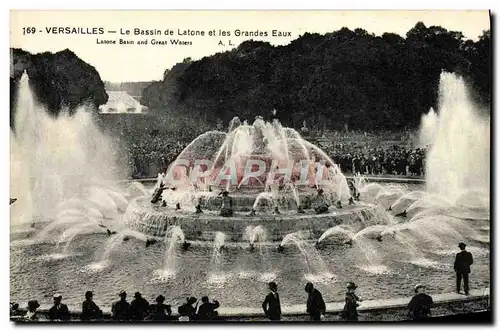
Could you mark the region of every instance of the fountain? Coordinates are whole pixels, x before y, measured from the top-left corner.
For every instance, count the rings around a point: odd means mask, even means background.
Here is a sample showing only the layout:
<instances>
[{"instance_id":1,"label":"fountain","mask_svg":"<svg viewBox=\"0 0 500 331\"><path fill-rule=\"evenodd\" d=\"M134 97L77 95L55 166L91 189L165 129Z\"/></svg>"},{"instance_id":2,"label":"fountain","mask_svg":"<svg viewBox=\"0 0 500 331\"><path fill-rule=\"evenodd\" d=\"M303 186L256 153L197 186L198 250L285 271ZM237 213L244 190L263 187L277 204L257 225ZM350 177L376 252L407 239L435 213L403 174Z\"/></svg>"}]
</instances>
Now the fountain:
<instances>
[{"instance_id":1,"label":"fountain","mask_svg":"<svg viewBox=\"0 0 500 331\"><path fill-rule=\"evenodd\" d=\"M202 134L184 149L166 172L158 175L156 189L167 205L160 209L156 203L160 199L153 194L153 199L142 197L129 204L124 217L126 225L153 236L164 236L170 226L176 225L181 226L188 240L208 240L213 232L224 232L230 241L242 241L245 227L253 225L257 217L264 221L269 229L280 228L281 231L269 231L270 239L277 242L283 239L283 233L312 227L316 233L322 233L333 223L349 219L359 220L361 209L368 210L374 207L366 204L357 205L352 202L350 189L346 179L336 164L317 146L303 139L297 131L284 127L276 120L269 122L257 117L252 126L234 117L227 133L213 131ZM230 217L220 217L221 198L216 191L228 191L233 203L233 212ZM313 209L318 189L322 191L325 202L332 207L318 215ZM281 228L285 222L287 228ZM168 187L172 189L157 190Z\"/></svg>"},{"instance_id":2,"label":"fountain","mask_svg":"<svg viewBox=\"0 0 500 331\"><path fill-rule=\"evenodd\" d=\"M212 257L210 263L211 269L211 273L208 280L210 284L215 284L222 283L226 280L227 276L222 270L223 254L225 238L225 234L221 232L216 232L213 242L213 250Z\"/></svg>"},{"instance_id":3,"label":"fountain","mask_svg":"<svg viewBox=\"0 0 500 331\"><path fill-rule=\"evenodd\" d=\"M165 246L166 248L164 262L164 267L159 272L160 278L167 280L171 278L175 278L176 271L176 254L175 250L177 242L184 245L185 241L185 237L182 230L179 226L175 226L170 228L168 233L165 237Z\"/></svg>"},{"instance_id":4,"label":"fountain","mask_svg":"<svg viewBox=\"0 0 500 331\"><path fill-rule=\"evenodd\" d=\"M427 156L426 169L427 176L426 183L428 192L435 193L445 197L454 202L462 204L466 207L479 208L489 208L490 170L490 129L489 118L480 117L479 112L470 100L464 80L454 74L442 72L440 84L440 105L437 118L435 118L437 130L434 141L431 146ZM480 205L472 204L478 199L461 199L464 195L470 197L477 195L485 198ZM468 195L473 191L473 195Z\"/></svg>"},{"instance_id":5,"label":"fountain","mask_svg":"<svg viewBox=\"0 0 500 331\"><path fill-rule=\"evenodd\" d=\"M329 285L337 279L356 278L366 297L378 298L380 293L371 290L375 282L388 289L387 295L407 295L405 274L418 274L422 281L434 282L436 289L446 291L449 284L437 282L444 268L448 271L459 241L466 242L475 256L474 271L482 283L489 282L489 165L488 120L482 119L469 100L462 80L450 73L441 76L440 103L433 115L424 116L422 134L428 142L427 185L372 182L358 173L349 184L337 165L315 144L304 139L295 129L283 127L276 119L269 123L260 117L250 124L235 118L227 132L211 131L200 135L185 148L171 167L156 178L154 187L135 182L118 184L114 175L113 147L92 122L90 113L83 107L73 116L50 117L33 99L26 76L21 80L15 133L11 132L11 195L19 199L11 205L11 297L22 301L33 292L41 297L48 291L64 291L73 304L80 304L81 287L97 286L104 300L114 300L114 293L124 288L135 287L146 293L156 291L159 281L173 300L182 300L187 295L211 292L230 306L250 305L260 308L262 297L255 288L275 278L283 289L283 296L291 305L303 301L303 280L330 284L321 290L329 298L342 296L344 288ZM233 216L221 217L221 192L227 190L233 202ZM329 207L325 213L316 213L313 209L320 189ZM24 275L39 275L44 281L33 283ZM154 200L153 194L161 185L165 186Z\"/></svg>"},{"instance_id":6,"label":"fountain","mask_svg":"<svg viewBox=\"0 0 500 331\"><path fill-rule=\"evenodd\" d=\"M46 110L37 103L29 84L29 77L24 73L20 80L15 116L15 127L11 134L11 196L16 196L19 200L10 208L12 227L20 226L24 223L39 222L48 223L38 236L42 238L60 227L64 230L65 225L81 222L94 222L94 220L107 217L115 219L119 213L127 208L128 201L114 184L117 178L113 170L117 168L112 152L115 148L93 123L91 111L82 106L72 117L64 109L57 118L50 116Z\"/></svg>"},{"instance_id":7,"label":"fountain","mask_svg":"<svg viewBox=\"0 0 500 331\"><path fill-rule=\"evenodd\" d=\"M293 233L287 234L283 239L279 246L281 248L280 251L284 251L285 246L289 243L293 243L299 251L307 268L307 272L304 274L304 278L309 281L318 282L326 282L331 281L336 277L331 273L329 272L325 262L314 247L308 243L303 239L307 237L304 232L299 231Z\"/></svg>"}]
</instances>

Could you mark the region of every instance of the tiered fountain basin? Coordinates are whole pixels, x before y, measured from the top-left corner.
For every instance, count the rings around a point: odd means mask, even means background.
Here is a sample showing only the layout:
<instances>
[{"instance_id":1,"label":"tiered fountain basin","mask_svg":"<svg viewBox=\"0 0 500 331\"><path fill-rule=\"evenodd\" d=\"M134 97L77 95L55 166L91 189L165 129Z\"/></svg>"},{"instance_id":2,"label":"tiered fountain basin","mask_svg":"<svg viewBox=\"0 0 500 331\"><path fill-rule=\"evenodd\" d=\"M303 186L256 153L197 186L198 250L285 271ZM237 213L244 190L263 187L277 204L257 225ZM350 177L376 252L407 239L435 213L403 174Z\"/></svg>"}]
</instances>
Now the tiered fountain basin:
<instances>
[{"instance_id":1,"label":"tiered fountain basin","mask_svg":"<svg viewBox=\"0 0 500 331\"><path fill-rule=\"evenodd\" d=\"M363 206L347 206L341 209L329 208L333 211L323 214L316 214L311 210L307 210L302 214L289 210L283 211L279 214L265 213L250 216L249 213L237 212L231 217L221 217L218 211L207 210L200 214L196 214L192 211L175 210L171 207L152 206L148 199L139 199L135 201L136 206L130 206L126 216L127 226L151 236L164 236L172 226L181 226L187 240L213 240L215 232L222 232L226 234L226 239L233 242L244 241L243 237L247 226L265 226L267 233L267 239L273 241L281 241L287 234L298 231L305 231L309 237L304 239L318 239L324 231L336 225L345 224L355 225L371 219L373 207Z\"/></svg>"}]
</instances>

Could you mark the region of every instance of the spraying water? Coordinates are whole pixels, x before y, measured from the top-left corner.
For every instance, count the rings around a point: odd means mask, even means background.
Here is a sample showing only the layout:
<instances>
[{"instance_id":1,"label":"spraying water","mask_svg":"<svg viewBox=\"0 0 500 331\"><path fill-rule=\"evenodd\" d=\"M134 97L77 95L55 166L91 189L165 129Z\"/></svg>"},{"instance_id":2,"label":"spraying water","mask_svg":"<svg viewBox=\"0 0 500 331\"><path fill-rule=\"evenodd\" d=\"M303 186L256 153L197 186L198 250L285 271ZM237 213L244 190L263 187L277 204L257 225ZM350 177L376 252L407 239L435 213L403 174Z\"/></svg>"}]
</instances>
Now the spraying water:
<instances>
[{"instance_id":1,"label":"spraying water","mask_svg":"<svg viewBox=\"0 0 500 331\"><path fill-rule=\"evenodd\" d=\"M225 281L226 277L222 272L221 267L222 269L223 254L222 250L223 250L225 239L225 234L222 232L216 232L213 244L213 252L210 264L211 266L211 274L208 279L209 283L221 283Z\"/></svg>"},{"instance_id":2,"label":"spraying water","mask_svg":"<svg viewBox=\"0 0 500 331\"><path fill-rule=\"evenodd\" d=\"M439 119L437 114L432 107L431 107L428 113L422 115L421 121L421 125L419 135L419 140L418 147L421 148L432 145L435 139L439 126Z\"/></svg>"},{"instance_id":3,"label":"spraying water","mask_svg":"<svg viewBox=\"0 0 500 331\"><path fill-rule=\"evenodd\" d=\"M486 206L471 206L475 207L489 207L490 159L490 140L489 119L483 119L478 115L478 111L470 99L464 80L455 74L447 73L442 73L440 79L438 129L434 141L427 157L426 169L427 177L427 190L432 193L436 193L446 197L453 201L458 201L461 195L470 191L476 191L487 197Z\"/></svg>"},{"instance_id":4,"label":"spraying water","mask_svg":"<svg viewBox=\"0 0 500 331\"><path fill-rule=\"evenodd\" d=\"M172 226L165 236L165 243L166 249L164 263L164 267L161 273L162 278L167 279L175 276L176 272L176 255L175 251L176 243L183 243L185 240L185 236L180 226Z\"/></svg>"},{"instance_id":5,"label":"spraying water","mask_svg":"<svg viewBox=\"0 0 500 331\"><path fill-rule=\"evenodd\" d=\"M71 117L68 112L63 110L57 118L51 117L45 108L36 101L29 83L28 75L24 73L20 80L15 116L15 130L11 134L11 163L10 194L19 200L11 206L11 221L15 223L26 222L31 222L34 217L46 219L53 217L58 205L68 199L75 197L86 197L94 195L87 189L93 184L100 185L108 180L118 179L115 173L116 166L112 143L102 133L93 122L90 109L82 107ZM109 198L116 208L116 200L123 208L124 200L116 196ZM100 196L109 196L109 192Z\"/></svg>"},{"instance_id":6,"label":"spraying water","mask_svg":"<svg viewBox=\"0 0 500 331\"><path fill-rule=\"evenodd\" d=\"M292 233L288 234L283 238L280 246L285 247L286 244L290 242L294 244L299 250L304 259L303 260L306 266L307 266L308 272L304 274L305 279L311 281L317 282L330 281L336 276L329 272L325 262L319 254L317 250L309 247L304 239L304 233L300 231Z\"/></svg>"},{"instance_id":7,"label":"spraying water","mask_svg":"<svg viewBox=\"0 0 500 331\"><path fill-rule=\"evenodd\" d=\"M260 225L255 227L250 225L245 228L244 238L249 241L250 244L253 244L257 242L264 242L266 238L266 236L264 228Z\"/></svg>"}]
</instances>

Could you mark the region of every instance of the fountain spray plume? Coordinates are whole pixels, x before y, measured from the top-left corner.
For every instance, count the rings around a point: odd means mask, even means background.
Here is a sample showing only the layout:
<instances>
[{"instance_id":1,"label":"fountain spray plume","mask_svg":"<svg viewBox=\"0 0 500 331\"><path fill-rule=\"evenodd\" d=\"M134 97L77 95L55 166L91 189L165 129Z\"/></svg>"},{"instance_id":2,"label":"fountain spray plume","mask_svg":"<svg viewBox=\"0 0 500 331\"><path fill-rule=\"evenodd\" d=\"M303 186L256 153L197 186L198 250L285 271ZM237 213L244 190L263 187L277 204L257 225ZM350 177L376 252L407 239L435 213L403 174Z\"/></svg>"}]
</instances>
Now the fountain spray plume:
<instances>
[{"instance_id":1,"label":"fountain spray plume","mask_svg":"<svg viewBox=\"0 0 500 331\"><path fill-rule=\"evenodd\" d=\"M335 238L339 238L344 242L351 240L351 239L355 234L353 230L350 226L346 225L337 225L326 230L320 237L316 242L315 247L317 248L321 248L322 244L322 242L326 239L331 237Z\"/></svg>"},{"instance_id":2,"label":"fountain spray plume","mask_svg":"<svg viewBox=\"0 0 500 331\"><path fill-rule=\"evenodd\" d=\"M472 208L489 208L490 170L490 129L489 118L481 117L477 108L470 99L464 80L455 74L442 72L440 79L439 94L438 127L435 137L427 157L426 167L427 181L427 190L432 193L436 193ZM483 205L470 205L473 201L463 201L468 199L460 199L463 195L473 191L487 199L481 200Z\"/></svg>"},{"instance_id":3,"label":"fountain spray plume","mask_svg":"<svg viewBox=\"0 0 500 331\"><path fill-rule=\"evenodd\" d=\"M35 217L46 219L54 216L57 206L65 200L74 197L86 198L89 193L87 188L93 185L100 186L108 180L118 179L115 173L117 165L114 159L115 149L110 140L106 138L93 122L91 110L85 107L80 107L73 116L68 111L63 109L57 118L50 116L45 108L37 102L31 88L26 71L21 77L18 88L18 99L15 107L15 127L11 135L11 196L17 196L19 201L11 207L11 220L18 222L29 222Z\"/></svg>"},{"instance_id":4,"label":"fountain spray plume","mask_svg":"<svg viewBox=\"0 0 500 331\"><path fill-rule=\"evenodd\" d=\"M249 248L252 252L255 248L255 243L258 242L264 242L266 238L266 234L264 228L260 225L255 227L250 225L245 228L244 238L249 241Z\"/></svg>"},{"instance_id":5,"label":"fountain spray plume","mask_svg":"<svg viewBox=\"0 0 500 331\"><path fill-rule=\"evenodd\" d=\"M185 236L180 226L172 226L167 232L165 236L165 246L166 248L164 262L164 267L160 274L164 278L169 278L175 276L176 272L176 255L175 248L177 243L182 243L184 246L185 240Z\"/></svg>"},{"instance_id":6,"label":"fountain spray plume","mask_svg":"<svg viewBox=\"0 0 500 331\"><path fill-rule=\"evenodd\" d=\"M432 145L435 139L439 126L439 118L435 110L431 107L428 113L422 115L421 121L421 125L419 135L419 140L418 144L419 148L425 148Z\"/></svg>"},{"instance_id":7,"label":"fountain spray plume","mask_svg":"<svg viewBox=\"0 0 500 331\"><path fill-rule=\"evenodd\" d=\"M226 275L222 274L221 271L222 266L223 254L225 238L225 234L221 232L216 232L213 244L213 252L210 263L211 269L212 274L209 279L209 282L212 283L224 282L226 278Z\"/></svg>"},{"instance_id":8,"label":"fountain spray plume","mask_svg":"<svg viewBox=\"0 0 500 331\"><path fill-rule=\"evenodd\" d=\"M326 280L330 280L335 276L329 272L326 264L316 249L312 249L307 243L304 239L306 233L302 231L298 231L293 233L287 234L283 239L279 247L279 251L283 251L285 246L289 243L293 243L299 250L303 258L304 263L307 267L308 271L305 275L307 280L310 278L317 279L320 281Z\"/></svg>"}]
</instances>

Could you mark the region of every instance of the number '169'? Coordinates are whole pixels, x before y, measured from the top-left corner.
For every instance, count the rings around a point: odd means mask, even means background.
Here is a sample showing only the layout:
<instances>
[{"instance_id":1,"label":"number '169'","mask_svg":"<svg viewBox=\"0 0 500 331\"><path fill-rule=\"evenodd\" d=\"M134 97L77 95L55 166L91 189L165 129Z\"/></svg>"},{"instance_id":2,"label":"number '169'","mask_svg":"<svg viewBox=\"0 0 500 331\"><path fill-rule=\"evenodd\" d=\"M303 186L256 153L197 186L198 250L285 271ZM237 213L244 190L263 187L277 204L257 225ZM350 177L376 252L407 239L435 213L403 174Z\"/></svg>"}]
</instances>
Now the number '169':
<instances>
[{"instance_id":1,"label":"number '169'","mask_svg":"<svg viewBox=\"0 0 500 331\"><path fill-rule=\"evenodd\" d=\"M36 28L34 27L23 27L23 35L30 34L35 34L36 32Z\"/></svg>"}]
</instances>

